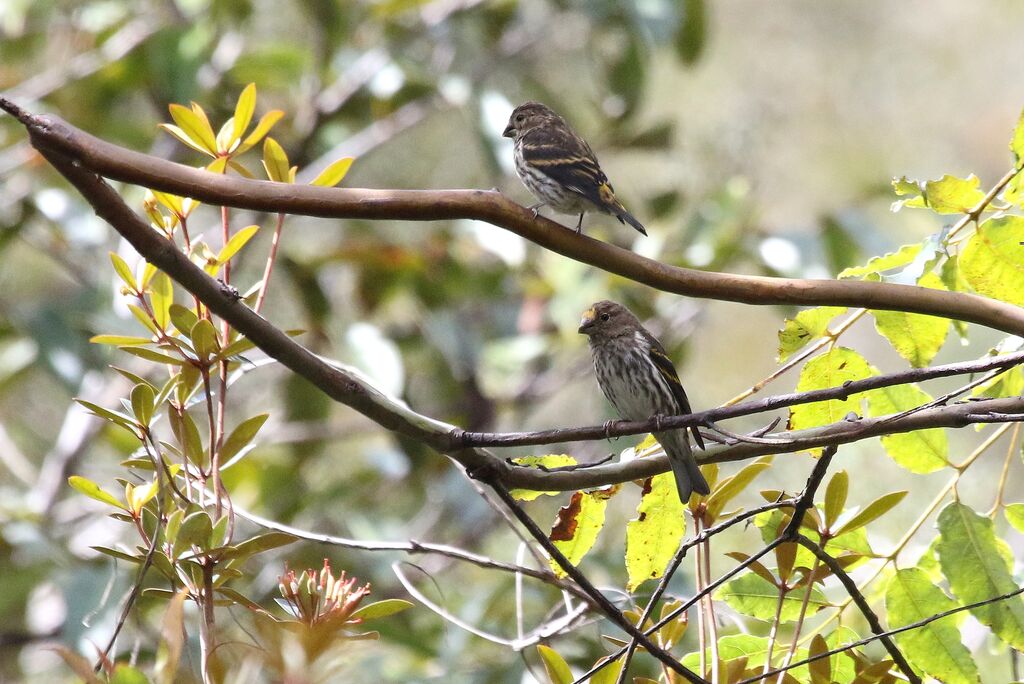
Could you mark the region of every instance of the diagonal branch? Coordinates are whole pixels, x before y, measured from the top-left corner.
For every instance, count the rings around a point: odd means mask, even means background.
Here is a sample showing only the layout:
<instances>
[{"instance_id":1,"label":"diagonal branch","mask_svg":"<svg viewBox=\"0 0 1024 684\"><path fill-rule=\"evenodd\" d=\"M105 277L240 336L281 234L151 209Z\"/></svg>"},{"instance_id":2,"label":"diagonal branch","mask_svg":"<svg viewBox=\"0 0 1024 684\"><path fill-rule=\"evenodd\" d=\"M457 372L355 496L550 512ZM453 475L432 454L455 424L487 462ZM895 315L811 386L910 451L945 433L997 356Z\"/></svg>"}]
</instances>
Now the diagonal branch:
<instances>
[{"instance_id":1,"label":"diagonal branch","mask_svg":"<svg viewBox=\"0 0 1024 684\"><path fill-rule=\"evenodd\" d=\"M33 145L39 150L59 153L103 176L220 205L270 212L337 218L426 221L460 219L481 220L506 229L562 255L663 291L684 295L759 305L846 306L927 314L976 323L1017 335L1024 335L1024 310L1011 304L971 294L882 282L794 279L705 272L666 265L566 229L553 221L541 218L496 191L468 190L389 190L311 187L251 180L215 174L122 148L90 135L54 116L32 116L6 98L0 98L0 107L18 118L27 127Z\"/></svg>"}]
</instances>

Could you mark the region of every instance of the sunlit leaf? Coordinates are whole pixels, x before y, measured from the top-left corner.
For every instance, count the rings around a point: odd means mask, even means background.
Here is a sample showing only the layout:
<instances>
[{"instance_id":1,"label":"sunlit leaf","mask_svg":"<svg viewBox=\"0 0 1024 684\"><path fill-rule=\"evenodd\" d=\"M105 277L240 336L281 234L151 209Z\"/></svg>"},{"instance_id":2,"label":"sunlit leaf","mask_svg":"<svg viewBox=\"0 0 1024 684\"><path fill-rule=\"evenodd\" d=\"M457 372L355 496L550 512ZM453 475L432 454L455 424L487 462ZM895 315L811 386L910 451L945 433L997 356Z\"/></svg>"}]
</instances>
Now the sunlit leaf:
<instances>
[{"instance_id":1,"label":"sunlit leaf","mask_svg":"<svg viewBox=\"0 0 1024 684\"><path fill-rule=\"evenodd\" d=\"M575 678L572 674L570 667L563 657L550 647L541 644L537 646L537 650L545 667L545 671L551 684L572 684Z\"/></svg>"},{"instance_id":2,"label":"sunlit leaf","mask_svg":"<svg viewBox=\"0 0 1024 684\"><path fill-rule=\"evenodd\" d=\"M848 493L848 486L849 478L846 470L841 470L833 475L826 489L824 504L825 523L830 530L844 509Z\"/></svg>"},{"instance_id":3,"label":"sunlit leaf","mask_svg":"<svg viewBox=\"0 0 1024 684\"><path fill-rule=\"evenodd\" d=\"M147 383L140 383L133 387L130 397L131 404L136 420L143 426L149 425L153 415L155 399L155 393L151 385Z\"/></svg>"},{"instance_id":4,"label":"sunlit leaf","mask_svg":"<svg viewBox=\"0 0 1024 684\"><path fill-rule=\"evenodd\" d=\"M847 307L817 307L801 311L791 319L786 319L783 329L778 332L779 343L778 352L778 360L781 364L790 356L810 342L820 338L826 333L829 323L837 316L847 311Z\"/></svg>"},{"instance_id":5,"label":"sunlit leaf","mask_svg":"<svg viewBox=\"0 0 1024 684\"><path fill-rule=\"evenodd\" d=\"M859 380L876 375L877 371L858 353L845 347L834 347L827 352L808 361L802 368L796 390L800 392L841 386L848 381ZM860 413L861 400L865 395L861 393L852 396L845 400L838 399L795 406L791 409L789 423L790 429L797 430L821 426L843 420L851 412Z\"/></svg>"},{"instance_id":6,"label":"sunlit leaf","mask_svg":"<svg viewBox=\"0 0 1024 684\"><path fill-rule=\"evenodd\" d=\"M577 465L577 460L573 457L566 454L548 454L539 456L529 456L512 459L514 463L520 466L538 466L548 469ZM523 489L515 489L510 491L511 495L520 501L532 501L543 495L555 496L562 493L558 491L538 491Z\"/></svg>"},{"instance_id":7,"label":"sunlit leaf","mask_svg":"<svg viewBox=\"0 0 1024 684\"><path fill-rule=\"evenodd\" d=\"M147 360L163 364L176 365L181 366L185 361L179 357L172 356L151 349L140 347L119 347L122 351Z\"/></svg>"},{"instance_id":8,"label":"sunlit leaf","mask_svg":"<svg viewBox=\"0 0 1024 684\"><path fill-rule=\"evenodd\" d=\"M190 308L177 304L172 304L169 309L169 313L170 321L179 332L189 338L192 328L198 320L196 313Z\"/></svg>"},{"instance_id":9,"label":"sunlit leaf","mask_svg":"<svg viewBox=\"0 0 1024 684\"><path fill-rule=\"evenodd\" d=\"M114 252L110 252L109 255L115 271L130 291L138 293L139 289L131 269L123 258Z\"/></svg>"},{"instance_id":10,"label":"sunlit leaf","mask_svg":"<svg viewBox=\"0 0 1024 684\"><path fill-rule=\"evenodd\" d=\"M575 492L567 505L561 508L550 535L551 540L573 565L577 565L592 547L604 523L607 499L581 492ZM553 559L550 566L557 576L564 577L565 573Z\"/></svg>"},{"instance_id":11,"label":"sunlit leaf","mask_svg":"<svg viewBox=\"0 0 1024 684\"><path fill-rule=\"evenodd\" d=\"M979 680L978 669L971 656L970 652L962 643L954 615L927 624L919 628L898 634L895 638L900 648L913 665L928 675L948 684L976 684ZM889 582L885 597L885 603L889 628L893 629L924 620L934 615L956 607L956 603L944 594L942 590L919 568L899 569Z\"/></svg>"},{"instance_id":12,"label":"sunlit leaf","mask_svg":"<svg viewBox=\"0 0 1024 684\"><path fill-rule=\"evenodd\" d=\"M1004 510L1004 515L1009 523L1019 532L1024 533L1024 503L1014 503L1006 506Z\"/></svg>"},{"instance_id":13,"label":"sunlit leaf","mask_svg":"<svg viewBox=\"0 0 1024 684\"><path fill-rule=\"evenodd\" d=\"M196 105L191 109L178 104L170 104L169 109L171 116L178 128L185 136L190 146L212 156L216 155L217 149L214 131L203 111ZM170 126L164 125L166 130Z\"/></svg>"},{"instance_id":14,"label":"sunlit leaf","mask_svg":"<svg viewBox=\"0 0 1024 684\"><path fill-rule=\"evenodd\" d=\"M352 157L346 157L338 160L332 163L319 174L310 184L315 186L332 187L341 182L348 172L354 160Z\"/></svg>"},{"instance_id":15,"label":"sunlit leaf","mask_svg":"<svg viewBox=\"0 0 1024 684\"><path fill-rule=\"evenodd\" d=\"M234 139L240 139L244 134L250 123L255 109L256 95L256 87L255 83L249 83L243 90L239 96L234 113L233 119L234 123L233 136Z\"/></svg>"},{"instance_id":16,"label":"sunlit leaf","mask_svg":"<svg viewBox=\"0 0 1024 684\"><path fill-rule=\"evenodd\" d=\"M890 434L880 437L886 452L897 464L913 473L924 474L936 471L948 464L948 440L944 428L930 428L910 432ZM933 398L916 385L908 384L887 387L874 390L868 394L869 413L873 418L899 413L931 402Z\"/></svg>"},{"instance_id":17,"label":"sunlit leaf","mask_svg":"<svg viewBox=\"0 0 1024 684\"><path fill-rule=\"evenodd\" d=\"M262 116L254 130L246 137L235 151L236 156L246 151L259 142L280 119L284 116L284 112L280 110L271 110Z\"/></svg>"},{"instance_id":18,"label":"sunlit leaf","mask_svg":"<svg viewBox=\"0 0 1024 684\"><path fill-rule=\"evenodd\" d=\"M295 536L281 531L272 531L251 537L227 550L224 555L225 558L234 558L245 559L252 555L293 543L299 539Z\"/></svg>"},{"instance_id":19,"label":"sunlit leaf","mask_svg":"<svg viewBox=\"0 0 1024 684\"><path fill-rule=\"evenodd\" d=\"M188 587L179 590L169 603L162 622L161 631L161 641L158 648L154 671L157 681L161 684L173 684L178 668L184 643L184 604L189 592Z\"/></svg>"},{"instance_id":20,"label":"sunlit leaf","mask_svg":"<svg viewBox=\"0 0 1024 684\"><path fill-rule=\"evenodd\" d=\"M264 140L262 163L269 179L275 182L285 183L289 182L289 161L286 153L280 144L273 138L269 136Z\"/></svg>"},{"instance_id":21,"label":"sunlit leaf","mask_svg":"<svg viewBox=\"0 0 1024 684\"><path fill-rule=\"evenodd\" d=\"M673 555L678 549L679 543L685 533L685 509L679 498L672 473L664 473L651 478L646 482L637 510L637 517L627 522L625 563L628 575L627 589L632 592L646 580L660 578Z\"/></svg>"},{"instance_id":22,"label":"sunlit leaf","mask_svg":"<svg viewBox=\"0 0 1024 684\"><path fill-rule=\"evenodd\" d=\"M351 614L351 619L362 619L365 621L384 618L406 610L415 606L411 602L399 599L387 599L362 606Z\"/></svg>"},{"instance_id":23,"label":"sunlit leaf","mask_svg":"<svg viewBox=\"0 0 1024 684\"><path fill-rule=\"evenodd\" d=\"M235 232L217 255L217 261L221 264L225 263L235 256L258 231L260 227L257 225L250 225Z\"/></svg>"},{"instance_id":24,"label":"sunlit leaf","mask_svg":"<svg viewBox=\"0 0 1024 684\"><path fill-rule=\"evenodd\" d=\"M891 343L896 351L914 367L924 367L930 363L944 343L949 329L950 322L948 318L897 311L871 310L875 319L877 331ZM918 282L918 286L941 290L947 290L938 275L928 272Z\"/></svg>"},{"instance_id":25,"label":"sunlit leaf","mask_svg":"<svg viewBox=\"0 0 1024 684\"><path fill-rule=\"evenodd\" d=\"M913 262L923 248L921 242L902 246L895 252L872 258L863 266L848 268L839 273L838 278L842 279L867 276L873 273L883 273L887 271L906 266Z\"/></svg>"},{"instance_id":26,"label":"sunlit leaf","mask_svg":"<svg viewBox=\"0 0 1024 684\"><path fill-rule=\"evenodd\" d=\"M101 488L94 482L82 476L69 476L68 481L69 485L77 491L93 499L126 511L125 504L120 501L115 497Z\"/></svg>"},{"instance_id":27,"label":"sunlit leaf","mask_svg":"<svg viewBox=\"0 0 1024 684\"><path fill-rule=\"evenodd\" d=\"M193 149L201 153L208 155L214 154L200 143L193 140L185 130L178 126L170 124L163 123L158 126L167 132L184 144Z\"/></svg>"},{"instance_id":28,"label":"sunlit leaf","mask_svg":"<svg viewBox=\"0 0 1024 684\"><path fill-rule=\"evenodd\" d=\"M728 503L748 487L751 482L762 472L771 466L771 458L767 457L747 465L734 475L723 480L714 487L706 502L707 519L713 523L721 514Z\"/></svg>"},{"instance_id":29,"label":"sunlit leaf","mask_svg":"<svg viewBox=\"0 0 1024 684\"><path fill-rule=\"evenodd\" d=\"M836 531L836 536L851 532L865 526L885 514L906 497L908 491L898 491L881 496L866 506Z\"/></svg>"},{"instance_id":30,"label":"sunlit leaf","mask_svg":"<svg viewBox=\"0 0 1024 684\"><path fill-rule=\"evenodd\" d=\"M929 180L925 182L923 193L902 201L902 206L908 207L923 208L927 207L940 214L957 214L970 212L983 198L985 193L980 189L980 180L973 174L964 179L947 174L937 180Z\"/></svg>"},{"instance_id":31,"label":"sunlit leaf","mask_svg":"<svg viewBox=\"0 0 1024 684\"><path fill-rule=\"evenodd\" d=\"M160 330L162 331L167 329L167 325L170 320L169 311L170 307L173 302L173 285L171 279L165 273L160 272L153 279L150 291L150 300L152 308L153 319Z\"/></svg>"},{"instance_id":32,"label":"sunlit leaf","mask_svg":"<svg viewBox=\"0 0 1024 684\"><path fill-rule=\"evenodd\" d=\"M119 346L132 346L149 344L153 342L152 338L104 334L92 336L89 341L92 343Z\"/></svg>"},{"instance_id":33,"label":"sunlit leaf","mask_svg":"<svg viewBox=\"0 0 1024 684\"><path fill-rule=\"evenodd\" d=\"M212 322L206 318L198 319L191 329L190 334L196 352L199 357L205 359L217 352L219 344L217 332Z\"/></svg>"},{"instance_id":34,"label":"sunlit leaf","mask_svg":"<svg viewBox=\"0 0 1024 684\"><path fill-rule=\"evenodd\" d=\"M1018 305L1024 305L1024 249L1020 246L1024 238L1024 216L1010 215L991 219L981 223L960 254L959 259L960 272L967 282L981 294Z\"/></svg>"},{"instance_id":35,"label":"sunlit leaf","mask_svg":"<svg viewBox=\"0 0 1024 684\"><path fill-rule=\"evenodd\" d=\"M1024 164L1024 111L1022 111L1014 131L1010 144L1010 149L1013 154L1016 168L1021 168Z\"/></svg>"},{"instance_id":36,"label":"sunlit leaf","mask_svg":"<svg viewBox=\"0 0 1024 684\"><path fill-rule=\"evenodd\" d=\"M728 605L738 612L761 620L770 621L774 618L779 601L779 589L756 574L749 572L725 583L715 594L715 598L725 600ZM802 588L788 593L782 603L780 618L781 622L790 622L798 619L807 588ZM822 608L830 605L821 590L813 586L808 604L807 615L812 615Z\"/></svg>"},{"instance_id":37,"label":"sunlit leaf","mask_svg":"<svg viewBox=\"0 0 1024 684\"><path fill-rule=\"evenodd\" d=\"M221 464L226 463L253 440L269 416L268 412L251 417L244 421L235 428L225 440L220 452Z\"/></svg>"},{"instance_id":38,"label":"sunlit leaf","mask_svg":"<svg viewBox=\"0 0 1024 684\"><path fill-rule=\"evenodd\" d=\"M995 536L992 520L975 512L963 504L954 501L944 508L938 518L940 540L936 548L943 574L947 579L954 594L962 604L974 603L1014 591L1018 587L1010 571L1009 564L1003 554L1006 545ZM1011 647L1019 650L1024 649L1024 601L1019 595L1009 599L971 609L971 614L981 622L991 628L994 634Z\"/></svg>"}]
</instances>

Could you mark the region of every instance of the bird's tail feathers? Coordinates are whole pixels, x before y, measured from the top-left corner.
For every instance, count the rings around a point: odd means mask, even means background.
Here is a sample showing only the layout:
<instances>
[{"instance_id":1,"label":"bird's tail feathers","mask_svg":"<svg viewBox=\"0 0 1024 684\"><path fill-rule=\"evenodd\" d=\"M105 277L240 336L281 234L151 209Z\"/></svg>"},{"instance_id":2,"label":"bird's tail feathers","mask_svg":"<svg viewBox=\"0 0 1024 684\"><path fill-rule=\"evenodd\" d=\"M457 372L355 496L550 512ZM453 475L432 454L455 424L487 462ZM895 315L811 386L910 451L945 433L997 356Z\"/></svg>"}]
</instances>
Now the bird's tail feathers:
<instances>
[{"instance_id":1,"label":"bird's tail feathers","mask_svg":"<svg viewBox=\"0 0 1024 684\"><path fill-rule=\"evenodd\" d=\"M647 233L643 225L633 216L619 204L615 213L615 214L619 221L625 224L627 223L640 233L646 236Z\"/></svg>"},{"instance_id":2,"label":"bird's tail feathers","mask_svg":"<svg viewBox=\"0 0 1024 684\"><path fill-rule=\"evenodd\" d=\"M613 214L619 221L625 224L627 223L643 235L647 235L645 228L635 217L631 215L617 199L611 186L608 182L604 182L599 186L598 191L599 206L603 205L603 209L609 213Z\"/></svg>"},{"instance_id":3,"label":"bird's tail feathers","mask_svg":"<svg viewBox=\"0 0 1024 684\"><path fill-rule=\"evenodd\" d=\"M664 449L669 460L676 483L680 499L685 506L688 502L693 491L704 496L710 493L710 488L695 459L685 431L674 431L665 433L656 433L655 437Z\"/></svg>"}]
</instances>

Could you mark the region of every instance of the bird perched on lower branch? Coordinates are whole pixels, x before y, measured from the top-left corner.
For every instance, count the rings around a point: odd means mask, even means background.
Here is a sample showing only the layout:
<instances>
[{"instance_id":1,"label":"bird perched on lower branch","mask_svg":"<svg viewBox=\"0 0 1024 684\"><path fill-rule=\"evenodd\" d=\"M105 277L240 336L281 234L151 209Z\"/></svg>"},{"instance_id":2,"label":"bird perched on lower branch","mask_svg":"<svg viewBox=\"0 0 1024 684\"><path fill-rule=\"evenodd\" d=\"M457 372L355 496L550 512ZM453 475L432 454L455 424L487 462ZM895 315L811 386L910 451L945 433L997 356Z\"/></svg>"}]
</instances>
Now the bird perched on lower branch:
<instances>
[{"instance_id":1,"label":"bird perched on lower branch","mask_svg":"<svg viewBox=\"0 0 1024 684\"><path fill-rule=\"evenodd\" d=\"M622 419L633 421L647 420L653 416L681 415L691 413L690 405L675 368L659 341L643 327L635 315L625 307L612 301L604 300L595 304L583 314L578 332L588 336L598 382L604 394ZM687 505L692 491L705 495L711 491L694 458L686 428L653 432L654 436L666 453L673 472L681 501ZM691 427L691 431L698 446L703 449L704 443L696 427Z\"/></svg>"},{"instance_id":2,"label":"bird perched on lower branch","mask_svg":"<svg viewBox=\"0 0 1024 684\"><path fill-rule=\"evenodd\" d=\"M562 213L579 215L576 232L581 233L583 216L586 211L597 211L615 216L621 223L627 223L642 234L647 235L644 226L626 210L616 197L613 189L588 143L575 133L566 121L547 106L537 102L528 102L515 108L502 135L514 139L514 159L516 172L528 189L540 202L530 207L535 217L541 207L546 205Z\"/></svg>"}]
</instances>

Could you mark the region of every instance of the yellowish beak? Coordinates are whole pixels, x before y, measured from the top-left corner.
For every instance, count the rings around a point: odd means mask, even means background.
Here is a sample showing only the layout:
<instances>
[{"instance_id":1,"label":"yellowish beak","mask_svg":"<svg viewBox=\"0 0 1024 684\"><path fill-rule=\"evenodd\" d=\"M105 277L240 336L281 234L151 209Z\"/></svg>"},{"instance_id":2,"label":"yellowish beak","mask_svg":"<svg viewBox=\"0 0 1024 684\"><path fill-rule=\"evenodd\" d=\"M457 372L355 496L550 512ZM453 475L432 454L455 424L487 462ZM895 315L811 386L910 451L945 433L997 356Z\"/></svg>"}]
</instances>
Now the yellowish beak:
<instances>
[{"instance_id":1,"label":"yellowish beak","mask_svg":"<svg viewBox=\"0 0 1024 684\"><path fill-rule=\"evenodd\" d=\"M596 311L592 308L585 311L582 315L578 332L582 334L589 334L589 329L596 319Z\"/></svg>"}]
</instances>

